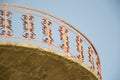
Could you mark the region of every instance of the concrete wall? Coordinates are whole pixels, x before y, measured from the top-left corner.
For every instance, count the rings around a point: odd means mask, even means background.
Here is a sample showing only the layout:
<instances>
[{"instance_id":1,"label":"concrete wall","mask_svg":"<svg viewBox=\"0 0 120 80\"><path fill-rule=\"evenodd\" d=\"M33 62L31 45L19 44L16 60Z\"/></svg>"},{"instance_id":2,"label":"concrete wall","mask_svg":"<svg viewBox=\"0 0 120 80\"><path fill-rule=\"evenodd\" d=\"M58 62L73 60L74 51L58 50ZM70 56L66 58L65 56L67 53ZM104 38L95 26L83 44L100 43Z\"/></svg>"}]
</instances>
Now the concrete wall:
<instances>
[{"instance_id":1,"label":"concrete wall","mask_svg":"<svg viewBox=\"0 0 120 80\"><path fill-rule=\"evenodd\" d=\"M55 51L48 49L43 48L29 44L13 42L4 41L0 41L0 80L98 80L95 74L93 74L90 70L89 71L85 65L70 57L62 53L59 53Z\"/></svg>"}]
</instances>

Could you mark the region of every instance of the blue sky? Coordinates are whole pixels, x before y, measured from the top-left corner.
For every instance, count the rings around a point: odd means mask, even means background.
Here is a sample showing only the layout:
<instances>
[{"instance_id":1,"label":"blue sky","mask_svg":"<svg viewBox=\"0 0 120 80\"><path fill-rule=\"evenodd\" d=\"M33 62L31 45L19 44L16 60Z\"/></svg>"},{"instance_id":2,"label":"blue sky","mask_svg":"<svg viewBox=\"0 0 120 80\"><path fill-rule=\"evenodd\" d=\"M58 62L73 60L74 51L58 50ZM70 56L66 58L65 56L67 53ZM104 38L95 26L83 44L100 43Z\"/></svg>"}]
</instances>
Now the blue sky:
<instances>
[{"instance_id":1,"label":"blue sky","mask_svg":"<svg viewBox=\"0 0 120 80\"><path fill-rule=\"evenodd\" d=\"M6 0L7 3L15 3L21 5L37 8L38 9L43 10L52 14L54 14L72 24L78 29L86 35L92 42L95 46L99 54L101 62L102 72L103 80L120 80L120 70L119 72L120 64L120 42L120 0L19 0L19 3L18 0ZM0 0L0 1L4 1L5 0Z\"/></svg>"}]
</instances>

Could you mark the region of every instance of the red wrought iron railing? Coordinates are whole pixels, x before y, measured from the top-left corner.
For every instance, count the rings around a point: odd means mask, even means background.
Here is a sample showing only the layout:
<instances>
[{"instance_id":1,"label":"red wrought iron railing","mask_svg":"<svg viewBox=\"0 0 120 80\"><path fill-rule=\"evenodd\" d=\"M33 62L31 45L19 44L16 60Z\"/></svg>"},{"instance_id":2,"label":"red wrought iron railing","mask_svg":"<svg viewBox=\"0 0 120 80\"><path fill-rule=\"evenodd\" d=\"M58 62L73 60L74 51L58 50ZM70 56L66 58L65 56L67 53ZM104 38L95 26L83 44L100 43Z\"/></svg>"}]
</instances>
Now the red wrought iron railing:
<instances>
[{"instance_id":1,"label":"red wrought iron railing","mask_svg":"<svg viewBox=\"0 0 120 80\"><path fill-rule=\"evenodd\" d=\"M30 41L37 42L36 44L42 43L47 44L48 47L54 47L53 49L57 50L62 51L68 55L78 60L82 63L85 63L91 71L95 73L100 80L101 78L101 73L100 62L98 54L95 48L89 39L82 33L72 25L61 19L55 16L43 11L32 8L21 6L14 4L9 4L0 2L0 7L1 5L0 12L0 36L1 38L10 39L22 40L26 40Z\"/></svg>"}]
</instances>

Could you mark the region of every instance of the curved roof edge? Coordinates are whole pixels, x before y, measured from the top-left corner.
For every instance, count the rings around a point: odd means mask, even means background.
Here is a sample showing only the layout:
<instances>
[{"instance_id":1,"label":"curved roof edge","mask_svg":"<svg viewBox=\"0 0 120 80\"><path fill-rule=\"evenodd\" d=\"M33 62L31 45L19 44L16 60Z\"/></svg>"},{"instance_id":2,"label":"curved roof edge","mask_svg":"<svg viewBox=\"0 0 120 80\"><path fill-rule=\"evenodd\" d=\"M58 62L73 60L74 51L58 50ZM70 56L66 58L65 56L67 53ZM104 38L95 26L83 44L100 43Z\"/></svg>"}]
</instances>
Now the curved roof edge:
<instances>
[{"instance_id":1,"label":"curved roof edge","mask_svg":"<svg viewBox=\"0 0 120 80\"><path fill-rule=\"evenodd\" d=\"M33 49L44 50L58 56L60 56L75 63L79 64L79 65L87 70L92 74L94 75L92 76L94 76L99 80L100 80L95 73L92 72L87 66L88 65L86 65L78 60L77 60L74 58L65 54L66 53L62 53L49 48L45 48L40 46L37 46L33 44L20 42L4 41L0 40L0 45L8 45L21 47L32 48Z\"/></svg>"}]
</instances>

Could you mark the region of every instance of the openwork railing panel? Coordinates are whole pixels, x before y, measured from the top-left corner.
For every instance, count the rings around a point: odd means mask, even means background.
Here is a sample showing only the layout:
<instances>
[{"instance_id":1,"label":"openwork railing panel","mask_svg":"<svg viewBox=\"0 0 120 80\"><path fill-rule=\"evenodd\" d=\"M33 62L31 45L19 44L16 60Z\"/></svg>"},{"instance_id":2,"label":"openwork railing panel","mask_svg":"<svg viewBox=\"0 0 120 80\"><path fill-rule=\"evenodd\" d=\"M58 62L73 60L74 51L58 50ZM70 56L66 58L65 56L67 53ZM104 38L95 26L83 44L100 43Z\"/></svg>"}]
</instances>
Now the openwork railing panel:
<instances>
[{"instance_id":1,"label":"openwork railing panel","mask_svg":"<svg viewBox=\"0 0 120 80\"><path fill-rule=\"evenodd\" d=\"M100 62L98 54L95 48L88 38L84 35L72 25L59 18L46 12L22 6L20 6L13 4L0 3L1 6L2 4L2 8L0 10L0 34L1 38L18 41L29 41L34 42L39 45L40 44L42 44L42 46L51 48L55 50L58 50L65 53L65 54L74 58L87 65L91 70L92 71L98 75L99 79L101 79L101 73Z\"/></svg>"}]
</instances>

